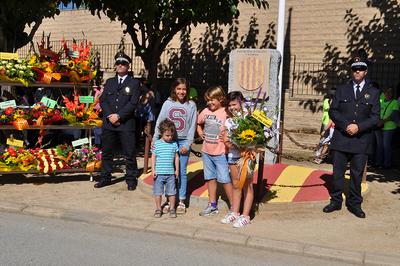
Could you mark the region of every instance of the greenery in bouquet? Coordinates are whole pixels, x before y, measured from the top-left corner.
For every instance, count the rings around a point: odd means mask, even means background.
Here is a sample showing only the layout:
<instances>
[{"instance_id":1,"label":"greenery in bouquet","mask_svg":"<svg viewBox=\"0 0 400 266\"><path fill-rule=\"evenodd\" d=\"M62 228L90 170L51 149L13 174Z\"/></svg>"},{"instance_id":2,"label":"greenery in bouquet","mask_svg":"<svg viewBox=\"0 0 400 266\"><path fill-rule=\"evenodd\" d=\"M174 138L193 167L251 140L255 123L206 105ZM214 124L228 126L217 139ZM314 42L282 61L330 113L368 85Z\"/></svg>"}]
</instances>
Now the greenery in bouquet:
<instances>
[{"instance_id":1,"label":"greenery in bouquet","mask_svg":"<svg viewBox=\"0 0 400 266\"><path fill-rule=\"evenodd\" d=\"M10 171L16 169L20 169L26 171L36 167L36 158L32 153L30 150L27 150L22 148L16 149L12 147L8 147L3 154L0 155L0 168L4 171Z\"/></svg>"},{"instance_id":2,"label":"greenery in bouquet","mask_svg":"<svg viewBox=\"0 0 400 266\"><path fill-rule=\"evenodd\" d=\"M57 53L53 51L49 41L49 36L47 39L47 44L45 43L43 34L41 43L39 45L39 53L34 53L29 60L29 64L35 72L36 80L42 82L50 84L53 81L70 81L76 83L87 82L96 76L97 71L95 70L99 67L95 66L97 53L93 48L92 42L87 43L81 42L79 46L75 40L74 40L71 48L68 47L67 43L63 38L61 41L61 48Z\"/></svg>"},{"instance_id":3,"label":"greenery in bouquet","mask_svg":"<svg viewBox=\"0 0 400 266\"><path fill-rule=\"evenodd\" d=\"M3 124L14 125L14 126L17 130L21 130L25 129L29 127L29 123L31 120L31 116L29 110L21 109L23 108L17 108L9 107L3 110L0 110L0 125Z\"/></svg>"},{"instance_id":4,"label":"greenery in bouquet","mask_svg":"<svg viewBox=\"0 0 400 266\"><path fill-rule=\"evenodd\" d=\"M16 109L12 107L9 107L5 109L0 109L0 124L12 124L12 123L14 119L14 114L16 113Z\"/></svg>"},{"instance_id":5,"label":"greenery in bouquet","mask_svg":"<svg viewBox=\"0 0 400 266\"><path fill-rule=\"evenodd\" d=\"M95 110L94 108L97 102L91 104L87 104L81 103L79 99L79 95L75 94L73 96L73 100L68 99L67 97L63 96L64 102L66 108L63 111L63 116L70 124L75 125L90 125L101 126L102 121L99 118L99 110Z\"/></svg>"},{"instance_id":6,"label":"greenery in bouquet","mask_svg":"<svg viewBox=\"0 0 400 266\"><path fill-rule=\"evenodd\" d=\"M276 133L276 126L268 116L271 115L267 107L263 105L267 101L258 99L246 98L246 100L241 104L242 110L233 114L232 121L232 127L229 133L229 137L236 146L242 149L266 148L268 142Z\"/></svg>"},{"instance_id":7,"label":"greenery in bouquet","mask_svg":"<svg viewBox=\"0 0 400 266\"><path fill-rule=\"evenodd\" d=\"M97 147L90 148L86 146L82 146L82 148L80 149L76 149L73 154L70 162L70 166L74 168L87 168L88 164L93 163L100 162L101 160L101 150Z\"/></svg>"},{"instance_id":8,"label":"greenery in bouquet","mask_svg":"<svg viewBox=\"0 0 400 266\"><path fill-rule=\"evenodd\" d=\"M81 42L78 46L78 43L74 40L71 48L69 48L65 40L62 40L62 43L65 54L65 58L62 60L62 64L66 65L69 73L70 80L73 82L84 82L90 80L96 76L97 71L95 65L96 53L91 42L87 43Z\"/></svg>"},{"instance_id":9,"label":"greenery in bouquet","mask_svg":"<svg viewBox=\"0 0 400 266\"><path fill-rule=\"evenodd\" d=\"M54 108L50 108L44 105L40 102L31 108L30 113L32 120L38 125L47 125L56 124L64 120L64 116L63 118L62 113L59 109Z\"/></svg>"},{"instance_id":10,"label":"greenery in bouquet","mask_svg":"<svg viewBox=\"0 0 400 266\"><path fill-rule=\"evenodd\" d=\"M32 71L32 67L29 65L27 61L18 59L18 60L13 59L7 60L2 59L4 60L0 60L0 80L9 81L17 81L21 82L24 86L28 86L30 82L36 81L35 80L34 76L35 76L34 72Z\"/></svg>"}]
</instances>

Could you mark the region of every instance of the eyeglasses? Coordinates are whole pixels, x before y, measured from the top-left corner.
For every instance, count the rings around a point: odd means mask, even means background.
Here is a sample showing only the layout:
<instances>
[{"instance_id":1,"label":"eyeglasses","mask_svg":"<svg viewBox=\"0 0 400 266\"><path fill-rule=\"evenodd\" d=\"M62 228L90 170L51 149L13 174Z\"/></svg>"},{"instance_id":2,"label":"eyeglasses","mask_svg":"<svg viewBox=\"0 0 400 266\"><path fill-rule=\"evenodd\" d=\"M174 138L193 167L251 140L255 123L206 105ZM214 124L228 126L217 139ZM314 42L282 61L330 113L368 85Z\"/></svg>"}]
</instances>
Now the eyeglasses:
<instances>
[{"instance_id":1,"label":"eyeglasses","mask_svg":"<svg viewBox=\"0 0 400 266\"><path fill-rule=\"evenodd\" d=\"M120 60L119 60L115 62L115 65L122 65L126 66L129 65L129 62L124 61Z\"/></svg>"}]
</instances>

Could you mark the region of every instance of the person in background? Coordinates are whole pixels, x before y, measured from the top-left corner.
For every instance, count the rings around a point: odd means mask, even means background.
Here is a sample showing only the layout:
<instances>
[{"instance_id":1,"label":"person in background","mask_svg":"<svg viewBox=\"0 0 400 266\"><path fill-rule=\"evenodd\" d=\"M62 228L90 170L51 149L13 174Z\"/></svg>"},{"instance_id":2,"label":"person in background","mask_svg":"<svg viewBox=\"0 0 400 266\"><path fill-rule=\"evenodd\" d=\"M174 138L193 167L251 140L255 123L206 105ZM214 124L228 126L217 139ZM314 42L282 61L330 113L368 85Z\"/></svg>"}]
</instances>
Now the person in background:
<instances>
[{"instance_id":1,"label":"person in background","mask_svg":"<svg viewBox=\"0 0 400 266\"><path fill-rule=\"evenodd\" d=\"M399 103L394 97L394 92L392 87L388 87L390 88L385 88L383 92L385 97L383 101L381 102L380 107L381 130L381 134L382 140L378 142L379 144L377 147L377 158L376 167L391 168L392 164L392 152L393 138L396 131L399 118Z\"/></svg>"},{"instance_id":2,"label":"person in background","mask_svg":"<svg viewBox=\"0 0 400 266\"><path fill-rule=\"evenodd\" d=\"M329 115L329 108L336 90L336 88L334 87L332 88L331 88L325 96L323 102L322 109L323 107L323 114L321 124L320 134L323 135L326 130L328 129L330 120Z\"/></svg>"}]
</instances>

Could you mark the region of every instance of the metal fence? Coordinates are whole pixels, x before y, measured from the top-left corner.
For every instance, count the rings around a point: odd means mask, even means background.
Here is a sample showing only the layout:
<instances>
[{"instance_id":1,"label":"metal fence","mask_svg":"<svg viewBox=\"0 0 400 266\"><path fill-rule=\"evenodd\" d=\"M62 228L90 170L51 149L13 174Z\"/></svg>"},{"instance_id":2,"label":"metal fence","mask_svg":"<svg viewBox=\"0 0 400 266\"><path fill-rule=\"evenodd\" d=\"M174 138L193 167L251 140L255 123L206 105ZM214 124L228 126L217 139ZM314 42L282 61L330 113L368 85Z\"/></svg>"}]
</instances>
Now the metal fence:
<instances>
[{"instance_id":1,"label":"metal fence","mask_svg":"<svg viewBox=\"0 0 400 266\"><path fill-rule=\"evenodd\" d=\"M303 62L296 59L296 56L285 57L283 72L283 88L288 89L291 97L298 98L318 98L325 94L328 89L348 82L350 78L348 68L345 64L336 65L319 62ZM180 49L166 49L161 56L158 71L159 78L168 79L177 76L185 76L193 83L201 87L218 84L226 87L228 79L228 64L225 58L229 53L227 51L225 55L201 54L186 54ZM379 83L381 87L396 86L400 83L400 62L375 62L369 67L368 74L370 79ZM119 47L119 44L95 44L93 47L100 53L101 69L105 71L114 71L114 57ZM135 76L142 76L145 72L145 67L143 61L139 56L135 56L135 50L132 42L125 44L125 53L129 55L132 59L132 71ZM30 44L17 51L23 59L30 53ZM54 51L58 51L62 48L60 41L50 41L49 43ZM38 44L42 39L34 39L35 49L38 52ZM73 40L67 40L68 47L71 47ZM87 40L76 40L78 44Z\"/></svg>"},{"instance_id":2,"label":"metal fence","mask_svg":"<svg viewBox=\"0 0 400 266\"><path fill-rule=\"evenodd\" d=\"M349 82L350 78L349 66L344 64L339 66L330 64L297 61L295 56L293 56L290 63L291 74L290 77L290 82L286 88L289 88L291 97L298 98L306 98L319 97L323 95L331 88ZM392 62L374 62L369 66L368 73L368 77L373 81L377 82L381 88L391 86L395 88L400 82L400 62Z\"/></svg>"}]
</instances>

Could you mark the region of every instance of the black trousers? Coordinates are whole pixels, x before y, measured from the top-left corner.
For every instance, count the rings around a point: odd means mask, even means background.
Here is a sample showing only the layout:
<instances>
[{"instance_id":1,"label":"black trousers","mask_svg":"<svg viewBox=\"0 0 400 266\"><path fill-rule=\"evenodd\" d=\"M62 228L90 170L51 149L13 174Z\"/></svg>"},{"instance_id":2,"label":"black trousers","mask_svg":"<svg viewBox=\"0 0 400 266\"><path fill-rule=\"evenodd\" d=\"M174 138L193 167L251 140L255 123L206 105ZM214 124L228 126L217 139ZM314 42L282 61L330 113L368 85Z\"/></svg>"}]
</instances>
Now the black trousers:
<instances>
[{"instance_id":1,"label":"black trousers","mask_svg":"<svg viewBox=\"0 0 400 266\"><path fill-rule=\"evenodd\" d=\"M102 135L102 157L101 180L111 180L111 175L113 168L113 161L116 149L119 146L121 146L123 155L125 157L126 169L126 174L125 176L127 185L135 184L137 183L137 179L139 175L139 171L137 165L136 156L135 131L115 131L104 129Z\"/></svg>"},{"instance_id":2,"label":"black trousers","mask_svg":"<svg viewBox=\"0 0 400 266\"><path fill-rule=\"evenodd\" d=\"M332 188L330 192L331 200L334 203L341 205L343 200L342 195L344 184L344 177L348 162L350 161L350 174L349 193L346 199L346 206L355 207L360 207L363 200L361 193L361 183L364 170L367 161L368 155L366 154L360 154L348 153L335 150L333 152L333 181Z\"/></svg>"}]
</instances>

